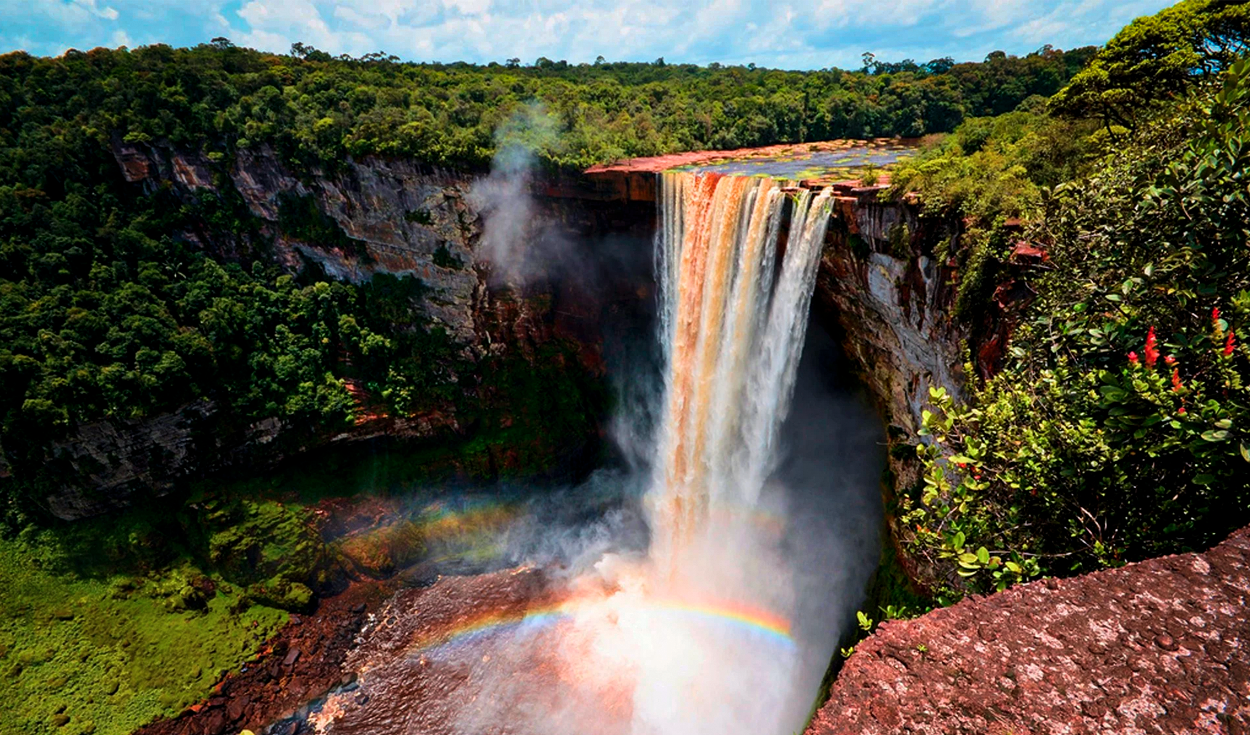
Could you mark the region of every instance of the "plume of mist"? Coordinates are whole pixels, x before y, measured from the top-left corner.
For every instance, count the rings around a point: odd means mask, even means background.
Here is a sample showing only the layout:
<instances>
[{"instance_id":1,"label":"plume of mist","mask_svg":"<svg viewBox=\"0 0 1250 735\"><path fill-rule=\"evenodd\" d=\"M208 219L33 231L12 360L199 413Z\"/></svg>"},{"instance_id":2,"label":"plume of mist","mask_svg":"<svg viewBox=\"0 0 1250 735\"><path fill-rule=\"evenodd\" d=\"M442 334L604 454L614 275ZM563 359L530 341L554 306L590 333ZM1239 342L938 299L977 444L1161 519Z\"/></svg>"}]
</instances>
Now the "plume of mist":
<instances>
[{"instance_id":1,"label":"plume of mist","mask_svg":"<svg viewBox=\"0 0 1250 735\"><path fill-rule=\"evenodd\" d=\"M489 175L474 182L468 194L469 203L482 215L483 222L478 254L491 265L495 285L522 286L533 280L551 274L552 266L560 264L569 243L548 220L541 216L531 192L538 163L536 152L540 150L558 150L561 142L561 124L538 102L520 107L495 133L496 150Z\"/></svg>"}]
</instances>

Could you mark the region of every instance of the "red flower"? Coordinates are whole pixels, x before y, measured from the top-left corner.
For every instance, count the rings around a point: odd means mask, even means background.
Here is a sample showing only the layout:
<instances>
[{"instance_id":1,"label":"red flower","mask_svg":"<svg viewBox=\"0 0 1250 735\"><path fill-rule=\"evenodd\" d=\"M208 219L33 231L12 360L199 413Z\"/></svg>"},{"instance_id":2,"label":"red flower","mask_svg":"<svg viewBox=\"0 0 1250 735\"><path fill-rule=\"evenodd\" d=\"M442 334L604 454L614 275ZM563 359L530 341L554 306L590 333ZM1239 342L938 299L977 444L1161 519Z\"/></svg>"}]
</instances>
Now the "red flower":
<instances>
[{"instance_id":1,"label":"red flower","mask_svg":"<svg viewBox=\"0 0 1250 735\"><path fill-rule=\"evenodd\" d=\"M1138 354L1134 351L1130 351L1127 356L1130 364L1136 367L1139 363Z\"/></svg>"},{"instance_id":2,"label":"red flower","mask_svg":"<svg viewBox=\"0 0 1250 735\"><path fill-rule=\"evenodd\" d=\"M1172 355L1167 355L1164 359L1166 365L1171 366L1175 365L1177 359Z\"/></svg>"},{"instance_id":3,"label":"red flower","mask_svg":"<svg viewBox=\"0 0 1250 735\"><path fill-rule=\"evenodd\" d=\"M1212 322L1216 324L1218 328L1218 323L1220 315L1220 311L1218 307L1214 307L1212 311Z\"/></svg>"},{"instance_id":4,"label":"red flower","mask_svg":"<svg viewBox=\"0 0 1250 735\"><path fill-rule=\"evenodd\" d=\"M1178 369L1174 368L1171 380L1174 392L1179 393L1185 388L1180 378Z\"/></svg>"},{"instance_id":5,"label":"red flower","mask_svg":"<svg viewBox=\"0 0 1250 735\"><path fill-rule=\"evenodd\" d=\"M1157 339L1153 325L1149 330L1143 352L1147 369L1153 369L1159 357L1159 352L1157 348Z\"/></svg>"},{"instance_id":6,"label":"red flower","mask_svg":"<svg viewBox=\"0 0 1250 735\"><path fill-rule=\"evenodd\" d=\"M1232 354L1234 346L1234 334L1233 330L1229 330L1222 353L1226 357Z\"/></svg>"},{"instance_id":7,"label":"red flower","mask_svg":"<svg viewBox=\"0 0 1250 735\"><path fill-rule=\"evenodd\" d=\"M1187 414L1187 409L1183 406L1177 410L1177 414L1182 416Z\"/></svg>"}]
</instances>

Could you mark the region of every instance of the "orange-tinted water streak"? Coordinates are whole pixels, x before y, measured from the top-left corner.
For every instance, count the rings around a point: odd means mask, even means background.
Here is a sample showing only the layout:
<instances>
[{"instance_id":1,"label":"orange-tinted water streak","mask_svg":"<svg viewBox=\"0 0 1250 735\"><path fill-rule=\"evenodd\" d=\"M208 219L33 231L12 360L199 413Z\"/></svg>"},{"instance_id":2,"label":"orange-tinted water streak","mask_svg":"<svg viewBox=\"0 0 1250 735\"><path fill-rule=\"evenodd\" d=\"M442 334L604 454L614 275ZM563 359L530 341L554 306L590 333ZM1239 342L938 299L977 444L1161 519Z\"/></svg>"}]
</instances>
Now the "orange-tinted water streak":
<instances>
[{"instance_id":1,"label":"orange-tinted water streak","mask_svg":"<svg viewBox=\"0 0 1250 735\"><path fill-rule=\"evenodd\" d=\"M685 490L689 480L686 445L687 428L693 403L693 383L700 328L699 319L702 304L711 224L714 220L715 196L721 176L695 177L694 185L687 189L689 199L684 206L688 215L678 270L677 296L669 388L669 425L672 433L667 439L669 443L667 483L668 487L663 500L666 506L662 514L669 526L663 530L670 543L675 543L688 532L689 498Z\"/></svg>"}]
</instances>

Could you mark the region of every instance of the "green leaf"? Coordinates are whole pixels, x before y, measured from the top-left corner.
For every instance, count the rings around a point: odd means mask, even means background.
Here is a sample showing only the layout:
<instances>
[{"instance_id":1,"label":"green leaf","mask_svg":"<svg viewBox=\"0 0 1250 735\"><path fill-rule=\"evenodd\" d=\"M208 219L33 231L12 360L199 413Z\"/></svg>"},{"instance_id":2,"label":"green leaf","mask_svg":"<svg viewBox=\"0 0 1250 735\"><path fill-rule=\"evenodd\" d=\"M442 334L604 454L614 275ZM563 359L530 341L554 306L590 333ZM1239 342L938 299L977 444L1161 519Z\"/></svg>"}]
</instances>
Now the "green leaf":
<instances>
[{"instance_id":1,"label":"green leaf","mask_svg":"<svg viewBox=\"0 0 1250 735\"><path fill-rule=\"evenodd\" d=\"M1195 484L1204 485L1210 485L1216 482L1217 478L1215 475L1209 474L1199 474L1193 480Z\"/></svg>"},{"instance_id":2,"label":"green leaf","mask_svg":"<svg viewBox=\"0 0 1250 735\"><path fill-rule=\"evenodd\" d=\"M952 546L957 551L962 552L966 539L965 535L962 531L956 533L952 539Z\"/></svg>"},{"instance_id":3,"label":"green leaf","mask_svg":"<svg viewBox=\"0 0 1250 735\"><path fill-rule=\"evenodd\" d=\"M1240 453L1242 457L1245 461L1250 462L1250 448L1244 443L1240 443Z\"/></svg>"},{"instance_id":4,"label":"green leaf","mask_svg":"<svg viewBox=\"0 0 1250 735\"><path fill-rule=\"evenodd\" d=\"M1203 440L1210 442L1220 442L1226 440L1228 437L1228 431L1222 430L1210 430L1203 432L1201 436Z\"/></svg>"},{"instance_id":5,"label":"green leaf","mask_svg":"<svg viewBox=\"0 0 1250 735\"><path fill-rule=\"evenodd\" d=\"M1108 385L1104 385L1099 388L1100 393L1105 397L1113 401L1118 401L1124 399L1127 395L1126 391L1116 386Z\"/></svg>"},{"instance_id":6,"label":"green leaf","mask_svg":"<svg viewBox=\"0 0 1250 735\"><path fill-rule=\"evenodd\" d=\"M976 551L976 557L980 564L985 565L990 562L990 555L986 547L982 546Z\"/></svg>"}]
</instances>

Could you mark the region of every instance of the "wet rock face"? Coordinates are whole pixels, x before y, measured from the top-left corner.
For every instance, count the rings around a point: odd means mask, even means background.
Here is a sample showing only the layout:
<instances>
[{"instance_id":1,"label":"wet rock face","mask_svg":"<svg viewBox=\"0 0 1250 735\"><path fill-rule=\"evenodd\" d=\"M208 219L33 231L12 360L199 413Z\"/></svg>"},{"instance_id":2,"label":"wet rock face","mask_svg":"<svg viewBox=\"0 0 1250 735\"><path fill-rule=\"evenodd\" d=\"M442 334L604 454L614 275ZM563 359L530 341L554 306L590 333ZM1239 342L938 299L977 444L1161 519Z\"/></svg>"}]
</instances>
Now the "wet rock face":
<instances>
[{"instance_id":1,"label":"wet rock face","mask_svg":"<svg viewBox=\"0 0 1250 735\"><path fill-rule=\"evenodd\" d=\"M963 384L961 342L967 334L951 317L957 277L953 270L938 263L931 254L934 246L953 235L940 223L919 220L913 207L902 204L876 202L876 190L860 190L838 197L821 262L814 301L824 317L837 323L847 355L881 409L892 446L916 445L923 407L929 403L929 387L942 387L959 396ZM908 487L919 478L913 452L905 451L889 456L896 487Z\"/></svg>"},{"instance_id":2,"label":"wet rock face","mask_svg":"<svg viewBox=\"0 0 1250 735\"><path fill-rule=\"evenodd\" d=\"M973 598L909 621L885 623L856 649L833 686L831 696L808 729L808 735L912 733L919 735L962 733L1163 733L1250 733L1250 622L1244 613L1250 600L1250 529L1243 529L1207 553L1163 557L1070 579L1037 581L984 598Z\"/></svg>"},{"instance_id":3,"label":"wet rock face","mask_svg":"<svg viewBox=\"0 0 1250 735\"><path fill-rule=\"evenodd\" d=\"M490 708L488 702L476 703L474 697L495 698L538 707L536 699L545 695L558 699L561 692L559 679L551 675L550 662L540 660L514 661L505 635L498 643L486 632L480 641L468 636L465 641L426 649L421 642L484 617L510 617L551 599L552 591L542 573L532 569L519 569L465 577L444 577L429 588L402 590L378 612L376 622L362 630L361 644L349 654L344 669L358 674L357 686L332 695L314 719L321 728L338 735L399 735L406 733L437 735L471 732L494 735L494 728L470 725L473 718L466 715L478 706ZM514 699L502 691L485 691L479 680L497 669L514 672L511 684L530 693L528 698ZM524 731L525 715L517 713L510 719L518 732ZM557 640L550 641L550 651L557 649Z\"/></svg>"}]
</instances>

